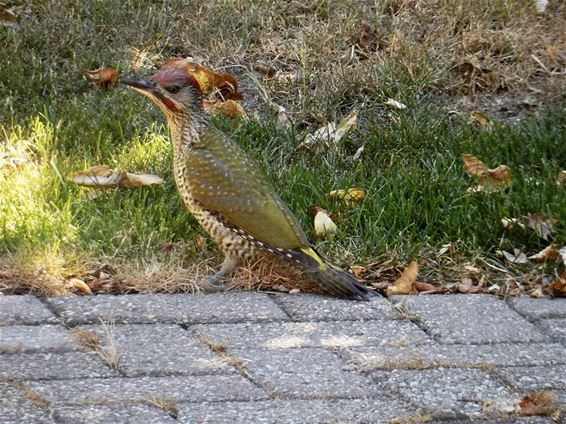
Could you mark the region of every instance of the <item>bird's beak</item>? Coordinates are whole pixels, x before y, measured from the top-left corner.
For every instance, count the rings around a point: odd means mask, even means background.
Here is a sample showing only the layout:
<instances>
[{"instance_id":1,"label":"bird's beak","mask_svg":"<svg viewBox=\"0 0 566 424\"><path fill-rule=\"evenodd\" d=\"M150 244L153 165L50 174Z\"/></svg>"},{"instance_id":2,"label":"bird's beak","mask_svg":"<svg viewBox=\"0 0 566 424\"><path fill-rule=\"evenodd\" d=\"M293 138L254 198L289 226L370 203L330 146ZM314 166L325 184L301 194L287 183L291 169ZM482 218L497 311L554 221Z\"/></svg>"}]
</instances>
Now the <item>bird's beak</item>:
<instances>
[{"instance_id":1,"label":"bird's beak","mask_svg":"<svg viewBox=\"0 0 566 424\"><path fill-rule=\"evenodd\" d=\"M137 78L123 77L119 79L119 82L127 85L132 88L145 94L157 94L155 83L153 81L149 81Z\"/></svg>"}]
</instances>

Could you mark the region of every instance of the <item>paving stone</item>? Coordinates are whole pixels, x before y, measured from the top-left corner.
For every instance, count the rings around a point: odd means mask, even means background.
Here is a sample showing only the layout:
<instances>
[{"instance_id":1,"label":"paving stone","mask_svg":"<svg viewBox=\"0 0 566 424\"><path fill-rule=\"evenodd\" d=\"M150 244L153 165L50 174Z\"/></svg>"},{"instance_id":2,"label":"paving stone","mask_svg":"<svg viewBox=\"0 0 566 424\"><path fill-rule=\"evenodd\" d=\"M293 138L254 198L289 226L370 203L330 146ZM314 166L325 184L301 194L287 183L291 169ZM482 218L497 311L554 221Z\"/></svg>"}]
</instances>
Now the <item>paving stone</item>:
<instances>
[{"instance_id":1,"label":"paving stone","mask_svg":"<svg viewBox=\"0 0 566 424\"><path fill-rule=\"evenodd\" d=\"M0 377L22 380L34 379L61 379L74 378L105 377L118 375L115 371L101 363L94 354L83 352L63 352L59 353L21 353L0 355Z\"/></svg>"},{"instance_id":2,"label":"paving stone","mask_svg":"<svg viewBox=\"0 0 566 424\"><path fill-rule=\"evenodd\" d=\"M501 420L494 420L489 418L485 420L476 420L478 419L470 420L453 420L431 421L426 421L427 424L493 424L554 424L555 422L549 418L539 417L526 417L522 418L513 418Z\"/></svg>"},{"instance_id":3,"label":"paving stone","mask_svg":"<svg viewBox=\"0 0 566 424\"><path fill-rule=\"evenodd\" d=\"M384 298L380 296L372 296L369 301L355 301L339 299L326 296L310 294L297 294L293 295L285 294L276 294L275 299L292 318L296 320L307 321L329 321L352 320L397 319L398 317L390 303Z\"/></svg>"},{"instance_id":4,"label":"paving stone","mask_svg":"<svg viewBox=\"0 0 566 424\"><path fill-rule=\"evenodd\" d=\"M489 295L475 295L404 296L395 296L394 300L405 305L411 313L420 317L422 326L441 343L450 344L520 343L549 341L548 337L543 334L533 325L507 306L503 301Z\"/></svg>"},{"instance_id":5,"label":"paving stone","mask_svg":"<svg viewBox=\"0 0 566 424\"><path fill-rule=\"evenodd\" d=\"M57 323L59 320L39 299L31 295L4 295L0 297L0 325L21 324L29 324L31 325L43 323Z\"/></svg>"},{"instance_id":6,"label":"paving stone","mask_svg":"<svg viewBox=\"0 0 566 424\"><path fill-rule=\"evenodd\" d=\"M82 406L64 406L56 408L53 414L54 418L58 424L90 424L94 423L98 424L135 423L161 423L165 424L178 422L175 419L162 409L142 404L135 404L123 407L112 407L100 405Z\"/></svg>"},{"instance_id":7,"label":"paving stone","mask_svg":"<svg viewBox=\"0 0 566 424\"><path fill-rule=\"evenodd\" d=\"M536 320L550 318L566 318L566 298L541 298L537 299L529 297L515 297L508 300L509 303L517 312L531 320Z\"/></svg>"},{"instance_id":8,"label":"paving stone","mask_svg":"<svg viewBox=\"0 0 566 424\"><path fill-rule=\"evenodd\" d=\"M289 319L282 309L278 307L268 295L260 293L234 293L202 294L158 294L77 296L68 298L49 298L48 302L54 306L60 313L65 322L72 325L79 324L99 324L101 320L124 324L161 323L189 323L242 322L247 321L258 322L284 320Z\"/></svg>"},{"instance_id":9,"label":"paving stone","mask_svg":"<svg viewBox=\"0 0 566 424\"><path fill-rule=\"evenodd\" d=\"M193 335L177 325L161 324L141 324L139 325L116 325L113 329L114 341L120 354L119 369L125 376L158 375L212 373L216 372L229 373L236 371L226 363ZM101 326L89 326L81 326L82 330L91 331L99 335L102 346L108 345L105 339L105 329Z\"/></svg>"},{"instance_id":10,"label":"paving stone","mask_svg":"<svg viewBox=\"0 0 566 424\"><path fill-rule=\"evenodd\" d=\"M130 402L135 403L144 403L152 399L166 399L178 402L202 402L206 401L255 400L266 399L266 393L246 379L238 375L200 375L198 376L167 377L115 378L109 378L105 379L97 378L78 380L52 381L30 381L26 384L33 390L39 394L47 397L55 404L101 404L109 406Z\"/></svg>"},{"instance_id":11,"label":"paving stone","mask_svg":"<svg viewBox=\"0 0 566 424\"><path fill-rule=\"evenodd\" d=\"M212 340L226 345L231 348L241 348L246 347L276 349L307 347L342 348L346 347L372 345L407 345L433 343L431 339L413 323L399 320L391 321L380 320L376 321L316 322L302 322L225 324L197 325L189 329L197 333L201 333Z\"/></svg>"},{"instance_id":12,"label":"paving stone","mask_svg":"<svg viewBox=\"0 0 566 424\"><path fill-rule=\"evenodd\" d=\"M545 333L549 335L554 339L561 342L566 344L566 319L547 319L536 322L542 328Z\"/></svg>"},{"instance_id":13,"label":"paving stone","mask_svg":"<svg viewBox=\"0 0 566 424\"><path fill-rule=\"evenodd\" d=\"M516 404L520 399L517 395L512 393L484 372L478 369L463 369L438 368L422 370L395 370L390 372L380 371L372 374L379 387L383 389L388 389L400 394L418 406L429 410L437 414L472 417L495 417L513 411Z\"/></svg>"},{"instance_id":14,"label":"paving stone","mask_svg":"<svg viewBox=\"0 0 566 424\"><path fill-rule=\"evenodd\" d=\"M32 405L26 403L8 404L0 403L0 423L5 424L40 424L47 423L51 424L54 422L50 416L49 412L32 406Z\"/></svg>"},{"instance_id":15,"label":"paving stone","mask_svg":"<svg viewBox=\"0 0 566 424\"><path fill-rule=\"evenodd\" d=\"M393 347L395 346L371 346L347 349L341 354L363 371L368 371L376 369L416 369L438 367L470 367L503 366L530 366L537 365L566 364L566 357L564 345L557 344L518 344L478 345L430 345Z\"/></svg>"},{"instance_id":16,"label":"paving stone","mask_svg":"<svg viewBox=\"0 0 566 424\"><path fill-rule=\"evenodd\" d=\"M295 398L326 398L369 397L374 391L370 380L360 374L352 371L333 353L323 349L302 348L278 350L252 349L230 350L229 355L240 360L254 381L278 395Z\"/></svg>"},{"instance_id":17,"label":"paving stone","mask_svg":"<svg viewBox=\"0 0 566 424\"><path fill-rule=\"evenodd\" d=\"M285 423L289 424L342 422L353 423L390 423L392 419L406 415L411 408L397 399L348 399L320 400L292 400L288 401L280 400L249 402L212 402L181 405L179 409L179 423L185 423L245 424L254 423Z\"/></svg>"},{"instance_id":18,"label":"paving stone","mask_svg":"<svg viewBox=\"0 0 566 424\"><path fill-rule=\"evenodd\" d=\"M557 390L566 390L566 365L559 365L555 366L516 367L506 367L496 368L495 372L517 389L522 392L526 392L546 389Z\"/></svg>"},{"instance_id":19,"label":"paving stone","mask_svg":"<svg viewBox=\"0 0 566 424\"><path fill-rule=\"evenodd\" d=\"M34 326L15 325L11 326L0 326L0 353L30 352L45 351L66 351L77 350L79 346L75 343L68 330L59 325L48 325Z\"/></svg>"}]
</instances>

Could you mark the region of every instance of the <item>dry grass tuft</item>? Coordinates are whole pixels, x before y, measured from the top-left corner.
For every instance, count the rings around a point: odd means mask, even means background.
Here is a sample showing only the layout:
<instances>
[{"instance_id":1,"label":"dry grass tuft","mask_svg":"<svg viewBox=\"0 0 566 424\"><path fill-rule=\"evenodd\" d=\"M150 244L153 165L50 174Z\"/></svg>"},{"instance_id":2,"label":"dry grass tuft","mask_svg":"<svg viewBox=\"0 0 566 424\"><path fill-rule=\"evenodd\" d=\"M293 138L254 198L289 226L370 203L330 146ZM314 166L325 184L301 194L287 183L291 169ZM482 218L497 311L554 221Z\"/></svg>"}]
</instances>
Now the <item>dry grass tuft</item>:
<instances>
[{"instance_id":1,"label":"dry grass tuft","mask_svg":"<svg viewBox=\"0 0 566 424\"><path fill-rule=\"evenodd\" d=\"M72 329L71 334L79 344L88 350L93 352L105 363L113 369L118 369L120 358L119 350L114 333L114 321L112 320L106 322L101 319L101 323L103 334L102 336L96 332L78 327Z\"/></svg>"},{"instance_id":2,"label":"dry grass tuft","mask_svg":"<svg viewBox=\"0 0 566 424\"><path fill-rule=\"evenodd\" d=\"M176 403L173 399L161 396L150 396L152 397L147 397L142 400L149 405L154 406L163 410L173 418L177 418L178 414L178 408Z\"/></svg>"}]
</instances>

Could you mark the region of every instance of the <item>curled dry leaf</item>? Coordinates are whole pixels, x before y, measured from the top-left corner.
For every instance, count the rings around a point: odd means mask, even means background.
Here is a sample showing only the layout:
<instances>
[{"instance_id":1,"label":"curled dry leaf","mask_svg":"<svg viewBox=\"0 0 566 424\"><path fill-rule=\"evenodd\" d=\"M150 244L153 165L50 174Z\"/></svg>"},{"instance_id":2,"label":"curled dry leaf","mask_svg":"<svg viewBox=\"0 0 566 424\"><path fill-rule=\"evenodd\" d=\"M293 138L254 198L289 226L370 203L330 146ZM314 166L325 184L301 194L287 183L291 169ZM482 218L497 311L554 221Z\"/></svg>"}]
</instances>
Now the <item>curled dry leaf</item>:
<instances>
[{"instance_id":1,"label":"curled dry leaf","mask_svg":"<svg viewBox=\"0 0 566 424\"><path fill-rule=\"evenodd\" d=\"M482 293L486 291L482 288L478 286L474 286L473 284L473 280L472 279L467 277L463 277L462 279L461 277L460 283L455 286L455 289L459 292L465 294L473 294Z\"/></svg>"},{"instance_id":2,"label":"curled dry leaf","mask_svg":"<svg viewBox=\"0 0 566 424\"><path fill-rule=\"evenodd\" d=\"M498 250L495 252L505 257L507 261L511 263L518 264L524 264L528 263L528 259L526 255L522 252L519 250L515 248L513 254L503 250Z\"/></svg>"},{"instance_id":3,"label":"curled dry leaf","mask_svg":"<svg viewBox=\"0 0 566 424\"><path fill-rule=\"evenodd\" d=\"M400 277L390 286L386 288L386 296L396 295L409 294L417 292L414 286L418 273L419 269L419 265L416 261L412 261L409 266L405 269Z\"/></svg>"},{"instance_id":4,"label":"curled dry leaf","mask_svg":"<svg viewBox=\"0 0 566 424\"><path fill-rule=\"evenodd\" d=\"M333 142L335 147L347 133L356 129L358 112L357 110L353 110L348 116L341 120L338 125L334 122L326 124L326 125L316 130L315 133L307 135L306 139L296 148L300 149L304 148L309 149L320 146L322 144L329 146L329 142Z\"/></svg>"},{"instance_id":5,"label":"curled dry leaf","mask_svg":"<svg viewBox=\"0 0 566 424\"><path fill-rule=\"evenodd\" d=\"M554 297L566 297L566 268L562 273L562 275L552 282L547 288L549 294Z\"/></svg>"},{"instance_id":6,"label":"curled dry leaf","mask_svg":"<svg viewBox=\"0 0 566 424\"><path fill-rule=\"evenodd\" d=\"M273 68L264 64L258 63L253 66L253 69L262 75L267 78L272 78L276 75L277 71Z\"/></svg>"},{"instance_id":7,"label":"curled dry leaf","mask_svg":"<svg viewBox=\"0 0 566 424\"><path fill-rule=\"evenodd\" d=\"M310 211L314 216L314 234L318 237L322 238L326 236L330 235L336 232L337 227L327 211L322 208L318 206L310 206Z\"/></svg>"},{"instance_id":8,"label":"curled dry leaf","mask_svg":"<svg viewBox=\"0 0 566 424\"><path fill-rule=\"evenodd\" d=\"M519 415L526 416L552 416L555 412L559 412L560 409L555 400L555 394L549 390L545 390L528 394L518 403Z\"/></svg>"},{"instance_id":9,"label":"curled dry leaf","mask_svg":"<svg viewBox=\"0 0 566 424\"><path fill-rule=\"evenodd\" d=\"M364 198L366 193L363 189L359 188L351 188L345 189L334 190L328 193L328 198L334 199L343 200L348 206L353 207L360 203Z\"/></svg>"},{"instance_id":10,"label":"curled dry leaf","mask_svg":"<svg viewBox=\"0 0 566 424\"><path fill-rule=\"evenodd\" d=\"M504 228L509 229L514 227L517 226L524 229L525 227L524 225L519 218L505 218L505 217L501 219L501 222Z\"/></svg>"},{"instance_id":11,"label":"curled dry leaf","mask_svg":"<svg viewBox=\"0 0 566 424\"><path fill-rule=\"evenodd\" d=\"M533 229L534 229L538 236L544 240L549 240L554 226L557 222L557 220L553 218L545 218L542 213L536 213L532 214L528 214L528 226Z\"/></svg>"},{"instance_id":12,"label":"curled dry leaf","mask_svg":"<svg viewBox=\"0 0 566 424\"><path fill-rule=\"evenodd\" d=\"M480 111L473 111L470 115L470 119L472 123L479 127L488 128L492 127L492 123L486 114Z\"/></svg>"},{"instance_id":13,"label":"curled dry leaf","mask_svg":"<svg viewBox=\"0 0 566 424\"><path fill-rule=\"evenodd\" d=\"M234 119L243 119L247 121L248 117L245 111L239 102L229 99L223 102L220 98L215 100L203 100L203 107L205 111L214 116L221 116L225 118Z\"/></svg>"},{"instance_id":14,"label":"curled dry leaf","mask_svg":"<svg viewBox=\"0 0 566 424\"><path fill-rule=\"evenodd\" d=\"M389 98L384 104L391 107L401 110L403 110L407 108L408 107L404 104L396 100Z\"/></svg>"},{"instance_id":15,"label":"curled dry leaf","mask_svg":"<svg viewBox=\"0 0 566 424\"><path fill-rule=\"evenodd\" d=\"M417 281L414 283L414 287L419 293L426 294L440 294L445 292L445 289L443 287L424 282Z\"/></svg>"},{"instance_id":16,"label":"curled dry leaf","mask_svg":"<svg viewBox=\"0 0 566 424\"><path fill-rule=\"evenodd\" d=\"M366 272L366 268L362 266L356 265L350 267L350 272L351 272L359 279L364 279L365 274Z\"/></svg>"},{"instance_id":17,"label":"curled dry leaf","mask_svg":"<svg viewBox=\"0 0 566 424\"><path fill-rule=\"evenodd\" d=\"M68 290L75 293L92 294L92 290L91 289L83 280L76 278L72 278L67 281L66 280L65 286Z\"/></svg>"},{"instance_id":18,"label":"curled dry leaf","mask_svg":"<svg viewBox=\"0 0 566 424\"><path fill-rule=\"evenodd\" d=\"M87 71L89 77L92 82L97 86L101 88L107 89L114 85L118 79L119 75L117 71L110 67L101 67L94 70Z\"/></svg>"},{"instance_id":19,"label":"curled dry leaf","mask_svg":"<svg viewBox=\"0 0 566 424\"><path fill-rule=\"evenodd\" d=\"M162 184L163 180L157 176L149 174L137 174L124 172L116 169L112 171L107 165L101 165L92 167L87 170L74 173L67 180L79 185L96 188L115 188L119 187L128 188L137 188L157 184Z\"/></svg>"},{"instance_id":20,"label":"curled dry leaf","mask_svg":"<svg viewBox=\"0 0 566 424\"><path fill-rule=\"evenodd\" d=\"M559 186L566 186L566 170L560 170L557 177L556 184Z\"/></svg>"},{"instance_id":21,"label":"curled dry leaf","mask_svg":"<svg viewBox=\"0 0 566 424\"><path fill-rule=\"evenodd\" d=\"M528 259L538 261L545 261L557 259L559 256L558 250L556 248L553 244L551 244L536 254L528 257Z\"/></svg>"},{"instance_id":22,"label":"curled dry leaf","mask_svg":"<svg viewBox=\"0 0 566 424\"><path fill-rule=\"evenodd\" d=\"M189 58L174 58L166 59L161 69L176 69L181 70L190 74L197 80L203 94L208 95L219 92L224 100L240 100L244 99L238 91L238 84L236 79L232 74L226 73L217 73L193 61Z\"/></svg>"},{"instance_id":23,"label":"curled dry leaf","mask_svg":"<svg viewBox=\"0 0 566 424\"><path fill-rule=\"evenodd\" d=\"M475 156L468 154L464 154L462 157L464 164L464 171L470 176L478 180L479 184L478 188L474 188L475 191L492 192L506 189L510 187L511 183L511 178L510 169L505 165L500 165L493 169L488 169L486 165Z\"/></svg>"}]
</instances>

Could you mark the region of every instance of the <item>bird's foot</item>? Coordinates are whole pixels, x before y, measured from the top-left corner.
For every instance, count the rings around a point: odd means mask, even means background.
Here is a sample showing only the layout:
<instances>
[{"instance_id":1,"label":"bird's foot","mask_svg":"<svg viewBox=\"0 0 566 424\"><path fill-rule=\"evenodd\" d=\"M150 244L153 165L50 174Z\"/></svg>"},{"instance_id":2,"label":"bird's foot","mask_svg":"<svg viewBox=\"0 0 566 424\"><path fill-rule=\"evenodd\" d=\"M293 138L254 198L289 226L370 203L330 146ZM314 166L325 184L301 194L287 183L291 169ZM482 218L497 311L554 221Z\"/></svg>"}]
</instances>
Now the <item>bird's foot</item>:
<instances>
[{"instance_id":1,"label":"bird's foot","mask_svg":"<svg viewBox=\"0 0 566 424\"><path fill-rule=\"evenodd\" d=\"M207 292L218 292L225 291L228 287L221 281L222 277L223 276L212 275L214 276L207 277L204 282L201 286L200 288Z\"/></svg>"}]
</instances>

